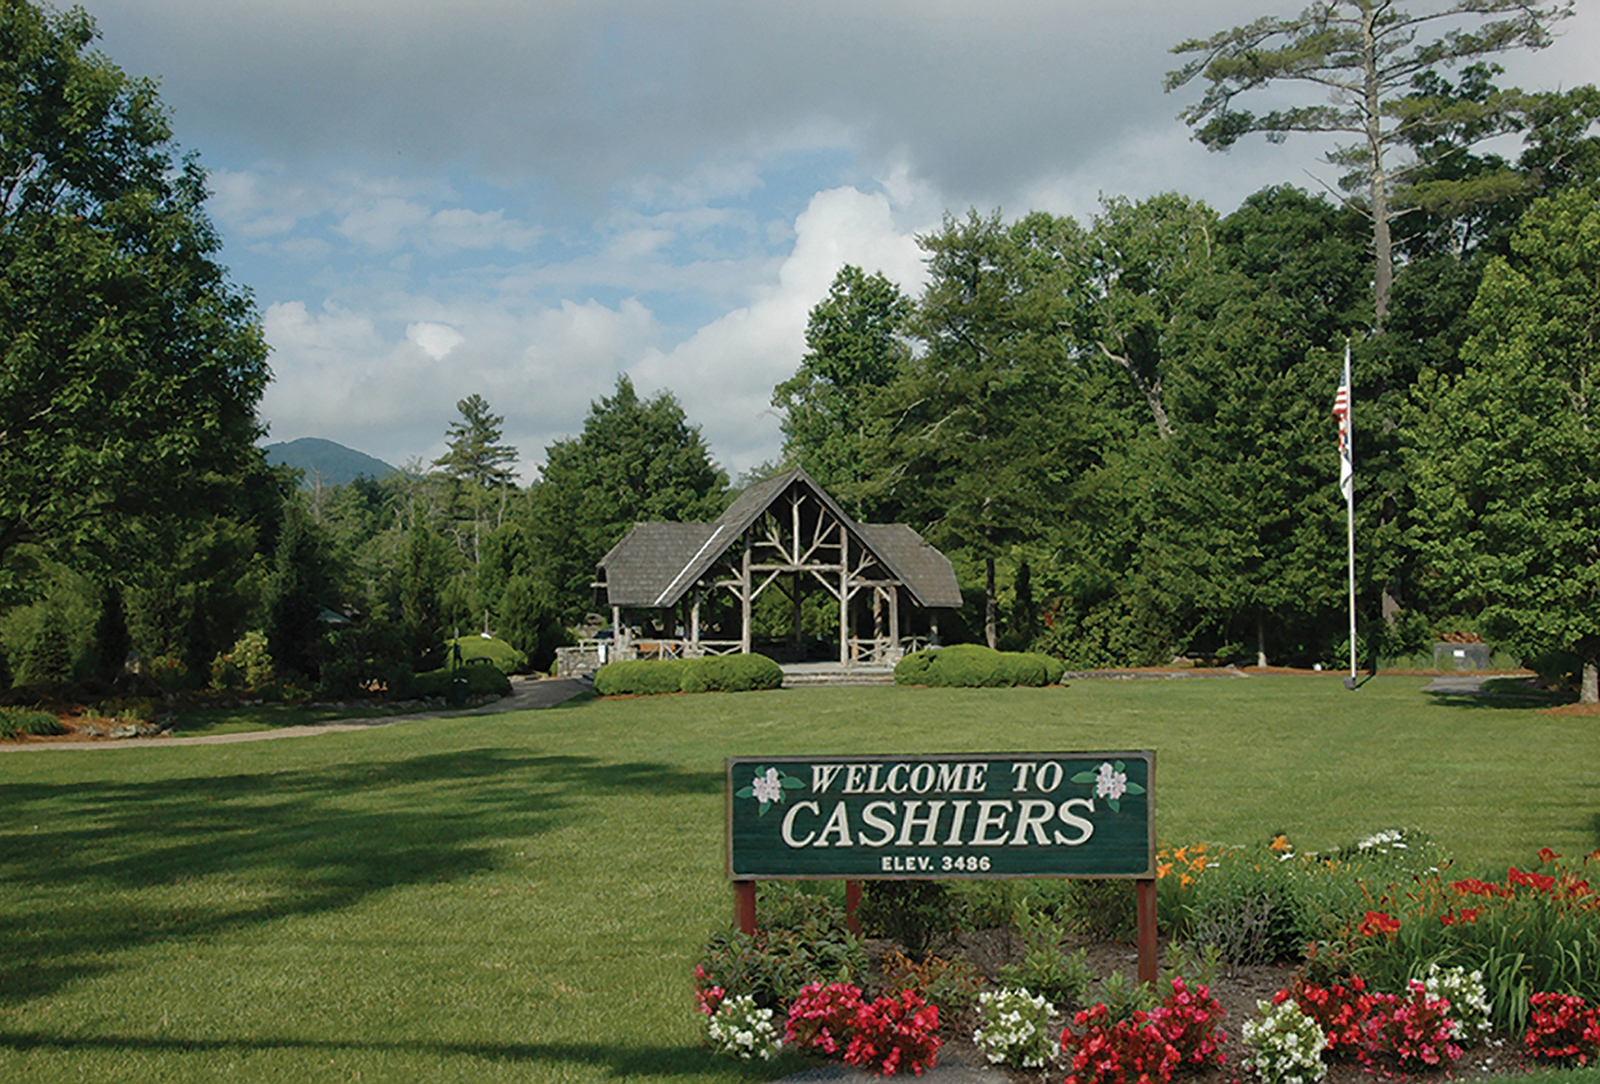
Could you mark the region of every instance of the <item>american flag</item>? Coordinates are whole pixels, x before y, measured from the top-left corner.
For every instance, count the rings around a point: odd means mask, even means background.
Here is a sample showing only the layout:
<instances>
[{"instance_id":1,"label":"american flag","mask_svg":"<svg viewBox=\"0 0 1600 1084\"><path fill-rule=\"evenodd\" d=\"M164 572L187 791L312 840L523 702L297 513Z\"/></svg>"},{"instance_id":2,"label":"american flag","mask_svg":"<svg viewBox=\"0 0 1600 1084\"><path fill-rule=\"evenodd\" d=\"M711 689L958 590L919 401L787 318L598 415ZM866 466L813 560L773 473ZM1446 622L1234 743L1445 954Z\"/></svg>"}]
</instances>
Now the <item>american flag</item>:
<instances>
[{"instance_id":1,"label":"american flag","mask_svg":"<svg viewBox=\"0 0 1600 1084\"><path fill-rule=\"evenodd\" d=\"M1338 442L1340 457L1340 491L1347 501L1351 499L1353 490L1353 471L1351 441L1351 396L1350 351L1347 343L1342 380L1336 391L1333 413L1338 422Z\"/></svg>"}]
</instances>

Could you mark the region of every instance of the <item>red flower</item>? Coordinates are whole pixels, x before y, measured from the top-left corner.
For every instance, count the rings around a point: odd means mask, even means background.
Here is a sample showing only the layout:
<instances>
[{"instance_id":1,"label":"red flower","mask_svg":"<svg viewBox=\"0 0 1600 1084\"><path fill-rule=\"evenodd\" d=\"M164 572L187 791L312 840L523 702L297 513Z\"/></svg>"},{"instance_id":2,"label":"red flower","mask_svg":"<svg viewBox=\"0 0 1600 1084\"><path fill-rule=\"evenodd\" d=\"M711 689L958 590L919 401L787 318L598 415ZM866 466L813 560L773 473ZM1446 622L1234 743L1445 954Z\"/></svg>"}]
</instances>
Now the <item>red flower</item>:
<instances>
[{"instance_id":1,"label":"red flower","mask_svg":"<svg viewBox=\"0 0 1600 1084\"><path fill-rule=\"evenodd\" d=\"M1556 853L1547 846L1541 848L1537 854L1542 865L1547 865L1553 863L1562 856Z\"/></svg>"},{"instance_id":2,"label":"red flower","mask_svg":"<svg viewBox=\"0 0 1600 1084\"><path fill-rule=\"evenodd\" d=\"M1525 872L1512 867L1508 870L1507 879L1508 884L1515 886L1528 887L1541 891L1548 892L1554 888L1556 881L1556 877Z\"/></svg>"},{"instance_id":3,"label":"red flower","mask_svg":"<svg viewBox=\"0 0 1600 1084\"><path fill-rule=\"evenodd\" d=\"M1365 920L1359 928L1360 935L1366 937L1381 933L1387 935L1397 932L1400 927L1400 922L1385 912L1365 911Z\"/></svg>"}]
</instances>

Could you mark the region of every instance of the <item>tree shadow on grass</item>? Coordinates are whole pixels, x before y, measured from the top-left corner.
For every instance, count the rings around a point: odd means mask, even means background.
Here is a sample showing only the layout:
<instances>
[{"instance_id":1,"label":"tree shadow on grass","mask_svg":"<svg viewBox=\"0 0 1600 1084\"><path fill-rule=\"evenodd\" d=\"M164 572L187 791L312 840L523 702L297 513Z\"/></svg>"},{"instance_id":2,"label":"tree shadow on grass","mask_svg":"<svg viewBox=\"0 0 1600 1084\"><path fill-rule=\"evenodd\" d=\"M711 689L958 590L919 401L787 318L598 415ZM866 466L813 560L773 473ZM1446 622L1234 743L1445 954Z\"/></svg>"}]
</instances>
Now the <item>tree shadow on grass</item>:
<instances>
[{"instance_id":1,"label":"tree shadow on grass","mask_svg":"<svg viewBox=\"0 0 1600 1084\"><path fill-rule=\"evenodd\" d=\"M714 1068L727 1068L728 1062L714 1063L712 1053L703 1046L610 1046L598 1043L498 1043L384 1042L295 1039L291 1038L187 1039L176 1037L63 1036L0 1031L0 1046L19 1052L56 1051L73 1054L93 1052L168 1055L176 1056L214 1052L249 1054L278 1050L314 1052L319 1055L366 1053L403 1056L407 1054L445 1058L462 1057L523 1065L536 1073L539 1065L576 1064L599 1068L616 1077L702 1075Z\"/></svg>"},{"instance_id":2,"label":"tree shadow on grass","mask_svg":"<svg viewBox=\"0 0 1600 1084\"><path fill-rule=\"evenodd\" d=\"M345 908L392 887L455 881L496 867L495 840L542 835L583 819L589 799L635 794L718 794L724 782L718 772L686 772L660 763L612 762L577 756L541 756L497 749L475 749L384 761L331 764L311 770L60 783L0 784L0 880L8 889L0 908L0 1006L50 994L68 982L109 970L120 952L163 941L200 937Z\"/></svg>"},{"instance_id":3,"label":"tree shadow on grass","mask_svg":"<svg viewBox=\"0 0 1600 1084\"><path fill-rule=\"evenodd\" d=\"M1478 688L1436 688L1429 686L1423 689L1435 704L1468 709L1511 709L1524 710L1565 705L1576 701L1576 694L1568 690L1551 690L1539 685L1536 679L1521 677L1498 677L1485 679ZM1434 684L1438 684L1449 679L1439 679Z\"/></svg>"}]
</instances>

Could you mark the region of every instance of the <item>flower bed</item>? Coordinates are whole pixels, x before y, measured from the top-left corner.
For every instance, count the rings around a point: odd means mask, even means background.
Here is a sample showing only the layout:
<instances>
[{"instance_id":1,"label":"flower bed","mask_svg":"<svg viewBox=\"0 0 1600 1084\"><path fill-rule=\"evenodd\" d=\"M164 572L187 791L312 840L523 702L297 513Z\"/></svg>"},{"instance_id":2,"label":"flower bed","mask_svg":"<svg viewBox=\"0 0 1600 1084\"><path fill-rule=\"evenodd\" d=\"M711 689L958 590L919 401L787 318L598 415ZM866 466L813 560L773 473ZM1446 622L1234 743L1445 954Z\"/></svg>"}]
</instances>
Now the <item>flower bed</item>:
<instances>
[{"instance_id":1,"label":"flower bed","mask_svg":"<svg viewBox=\"0 0 1600 1084\"><path fill-rule=\"evenodd\" d=\"M1068 933L1088 920L1073 908L1101 908L1106 894L1056 882L952 886L952 925L962 930L921 963L910 961L889 942L863 942L818 916L821 897L786 888L762 917L802 913L830 947L816 957L834 972L793 990L808 965L800 948L777 949L771 966L739 957L746 976L786 972L789 993L770 1007L784 1027L785 1050L857 1064L879 1075L922 1071L944 1051L967 1065L993 1063L1021 1080L1092 1084L1162 1084L1173 1079L1298 1084L1400 1076L1433 1079L1547 1064L1583 1065L1600 1055L1600 997L1589 990L1600 914L1587 872L1600 853L1571 862L1546 850L1535 865L1511 867L1503 878L1451 878L1449 864L1413 834L1382 833L1333 856L1299 855L1281 835L1261 848L1184 848L1163 852L1169 891L1185 893L1176 917L1202 929L1218 898L1248 905L1266 898L1296 925L1321 932L1293 955L1226 963L1216 942L1168 945L1160 998L1126 980L1132 951ZM1036 958L1053 954L1099 979L1071 983L1068 1004L1045 998L1017 979L1048 974ZM744 994L727 958L698 976L702 1004ZM752 1057L761 1057L764 1035L750 1020L754 1000L720 1030ZM1507 980L1512 954L1520 961L1521 987ZM1486 931L1494 931L1494 953L1481 953ZM773 946L790 944L776 931L764 935Z\"/></svg>"}]
</instances>

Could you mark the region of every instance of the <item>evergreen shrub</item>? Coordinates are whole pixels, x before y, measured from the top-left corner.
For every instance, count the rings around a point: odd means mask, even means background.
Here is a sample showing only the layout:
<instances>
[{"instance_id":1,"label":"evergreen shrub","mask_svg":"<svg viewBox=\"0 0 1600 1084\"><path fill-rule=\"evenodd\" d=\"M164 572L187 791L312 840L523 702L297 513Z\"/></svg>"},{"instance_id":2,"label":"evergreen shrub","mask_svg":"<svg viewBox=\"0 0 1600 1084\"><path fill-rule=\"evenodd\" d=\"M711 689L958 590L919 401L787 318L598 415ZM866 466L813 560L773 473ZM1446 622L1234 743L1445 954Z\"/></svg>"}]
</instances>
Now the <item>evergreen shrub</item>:
<instances>
[{"instance_id":1,"label":"evergreen shrub","mask_svg":"<svg viewBox=\"0 0 1600 1084\"><path fill-rule=\"evenodd\" d=\"M896 684L944 687L995 687L1024 686L1036 687L1057 683L1065 670L1059 661L1038 653L1000 652L982 645L964 644L910 653L902 658L895 668Z\"/></svg>"},{"instance_id":2,"label":"evergreen shrub","mask_svg":"<svg viewBox=\"0 0 1600 1084\"><path fill-rule=\"evenodd\" d=\"M689 661L683 673L681 688L685 692L737 692L776 689L783 684L783 672L778 663L765 656L754 654L711 656Z\"/></svg>"},{"instance_id":3,"label":"evergreen shrub","mask_svg":"<svg viewBox=\"0 0 1600 1084\"><path fill-rule=\"evenodd\" d=\"M783 680L782 667L764 655L744 654L685 660L624 660L606 664L596 671L594 689L600 695L649 695L679 692L739 692L780 688Z\"/></svg>"}]
</instances>

